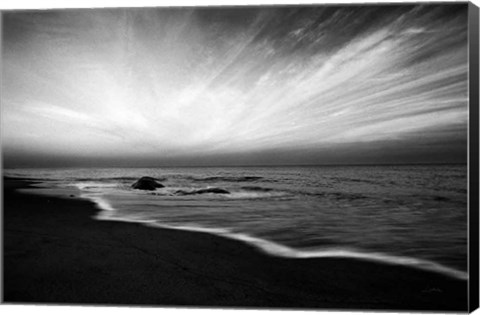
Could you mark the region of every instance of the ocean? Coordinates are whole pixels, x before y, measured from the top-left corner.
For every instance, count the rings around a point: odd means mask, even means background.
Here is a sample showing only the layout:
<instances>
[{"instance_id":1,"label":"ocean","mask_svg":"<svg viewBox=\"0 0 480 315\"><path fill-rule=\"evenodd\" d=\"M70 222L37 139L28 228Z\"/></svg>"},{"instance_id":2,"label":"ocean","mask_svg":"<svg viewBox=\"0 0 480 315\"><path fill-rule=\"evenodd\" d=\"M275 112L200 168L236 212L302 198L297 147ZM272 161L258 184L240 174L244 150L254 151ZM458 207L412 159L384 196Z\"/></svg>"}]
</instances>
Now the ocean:
<instances>
[{"instance_id":1,"label":"ocean","mask_svg":"<svg viewBox=\"0 0 480 315\"><path fill-rule=\"evenodd\" d=\"M467 242L468 222L467 183L468 171L466 165L384 165L380 166L310 166L258 167L106 168L25 169L5 169L4 175L38 180L37 188L28 191L68 198L72 195L93 201L101 210L94 219L139 222L150 226L206 232L246 242L271 255L301 259L312 257L346 257L371 260L394 264L401 264L442 273L459 278L467 279ZM142 176L156 177L165 187L153 191L132 190L131 185ZM197 193L206 188L221 188L229 193Z\"/></svg>"}]
</instances>

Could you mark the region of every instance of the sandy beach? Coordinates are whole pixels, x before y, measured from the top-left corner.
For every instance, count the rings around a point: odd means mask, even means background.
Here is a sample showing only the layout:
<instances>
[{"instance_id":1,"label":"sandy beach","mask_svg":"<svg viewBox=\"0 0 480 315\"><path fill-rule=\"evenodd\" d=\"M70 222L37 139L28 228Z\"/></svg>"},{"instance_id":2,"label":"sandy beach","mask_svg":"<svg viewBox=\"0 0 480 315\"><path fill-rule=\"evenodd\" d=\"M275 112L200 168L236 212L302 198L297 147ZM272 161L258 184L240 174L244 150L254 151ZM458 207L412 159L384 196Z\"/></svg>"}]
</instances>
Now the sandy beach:
<instances>
[{"instance_id":1,"label":"sandy beach","mask_svg":"<svg viewBox=\"0 0 480 315\"><path fill-rule=\"evenodd\" d=\"M97 304L230 307L249 308L292 308L406 310L467 311L467 282L435 273L405 267L344 258L288 259L269 256L244 243L200 232L190 232L149 227L134 223L99 221L92 219L98 211L95 205L75 195L64 199L18 192L17 188L28 187L29 182L16 179L3 178L4 301L8 303Z\"/></svg>"}]
</instances>

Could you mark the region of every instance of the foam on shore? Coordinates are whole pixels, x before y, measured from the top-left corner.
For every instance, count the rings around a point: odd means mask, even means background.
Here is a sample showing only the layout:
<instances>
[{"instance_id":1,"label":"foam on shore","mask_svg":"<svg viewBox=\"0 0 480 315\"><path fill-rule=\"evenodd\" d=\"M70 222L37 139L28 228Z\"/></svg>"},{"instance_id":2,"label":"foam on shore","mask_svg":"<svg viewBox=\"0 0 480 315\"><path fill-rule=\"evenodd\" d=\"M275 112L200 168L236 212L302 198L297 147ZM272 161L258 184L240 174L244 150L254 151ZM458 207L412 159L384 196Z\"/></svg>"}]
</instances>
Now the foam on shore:
<instances>
[{"instance_id":1,"label":"foam on shore","mask_svg":"<svg viewBox=\"0 0 480 315\"><path fill-rule=\"evenodd\" d=\"M327 248L319 250L299 250L267 240L246 234L242 233L233 232L227 229L219 228L209 228L198 226L188 225L176 226L159 223L154 220L137 220L113 217L112 212L116 210L102 197L85 194L81 196L87 198L96 204L101 211L96 215L95 219L100 220L116 221L136 223L140 223L151 227L180 230L196 232L207 233L222 237L240 241L255 247L264 253L274 256L288 258L304 259L313 258L350 258L394 265L402 265L422 270L436 272L451 277L463 280L468 280L468 273L463 271L448 267L432 261L410 257L390 255L382 253L370 252L366 252L355 249L345 248Z\"/></svg>"}]
</instances>

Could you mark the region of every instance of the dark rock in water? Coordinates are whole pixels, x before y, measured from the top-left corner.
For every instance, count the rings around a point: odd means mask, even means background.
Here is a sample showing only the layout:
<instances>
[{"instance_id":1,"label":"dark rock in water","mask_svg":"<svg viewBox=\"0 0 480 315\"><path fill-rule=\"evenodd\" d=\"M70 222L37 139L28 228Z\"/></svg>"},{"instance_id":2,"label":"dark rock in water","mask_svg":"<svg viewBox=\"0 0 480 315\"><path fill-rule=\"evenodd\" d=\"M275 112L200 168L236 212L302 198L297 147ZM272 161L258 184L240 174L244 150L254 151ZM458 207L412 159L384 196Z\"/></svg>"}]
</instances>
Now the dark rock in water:
<instances>
[{"instance_id":1,"label":"dark rock in water","mask_svg":"<svg viewBox=\"0 0 480 315\"><path fill-rule=\"evenodd\" d=\"M179 190L174 193L177 195L192 195L209 193L220 194L230 194L230 192L226 190L219 188L208 188L204 189L200 189L189 192L187 191Z\"/></svg>"},{"instance_id":2,"label":"dark rock in water","mask_svg":"<svg viewBox=\"0 0 480 315\"><path fill-rule=\"evenodd\" d=\"M134 183L131 187L135 189L146 190L154 190L157 188L162 188L165 186L159 183L158 183L156 179L151 177L142 177Z\"/></svg>"},{"instance_id":3,"label":"dark rock in water","mask_svg":"<svg viewBox=\"0 0 480 315\"><path fill-rule=\"evenodd\" d=\"M197 194L211 193L220 194L230 194L230 192L226 190L219 188L209 188L205 189L201 189L196 191Z\"/></svg>"},{"instance_id":4,"label":"dark rock in water","mask_svg":"<svg viewBox=\"0 0 480 315\"><path fill-rule=\"evenodd\" d=\"M272 189L270 188L261 187L257 186L244 186L240 188L242 189L252 191L265 192L272 191Z\"/></svg>"}]
</instances>

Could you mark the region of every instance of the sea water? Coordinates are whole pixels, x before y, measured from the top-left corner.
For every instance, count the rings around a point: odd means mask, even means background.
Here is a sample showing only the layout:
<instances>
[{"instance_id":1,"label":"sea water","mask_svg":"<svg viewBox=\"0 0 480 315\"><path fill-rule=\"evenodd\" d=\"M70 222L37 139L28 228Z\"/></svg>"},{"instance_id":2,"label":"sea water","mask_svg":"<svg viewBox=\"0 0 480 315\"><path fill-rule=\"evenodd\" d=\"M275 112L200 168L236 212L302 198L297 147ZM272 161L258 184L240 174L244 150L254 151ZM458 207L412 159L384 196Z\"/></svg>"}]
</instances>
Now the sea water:
<instances>
[{"instance_id":1,"label":"sea water","mask_svg":"<svg viewBox=\"0 0 480 315\"><path fill-rule=\"evenodd\" d=\"M350 257L410 265L467 279L467 165L397 165L393 166L330 166L266 167L132 168L8 169L3 175L36 179L42 182L37 185L48 193L61 194L62 189L77 190L80 197L94 201L102 211L94 219L140 222L153 226L201 231L244 241L272 255L297 258L320 257ZM157 178L165 187L150 191L132 189L130 185L143 175ZM229 194L195 194L199 189L222 188Z\"/></svg>"}]
</instances>

